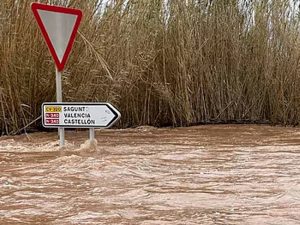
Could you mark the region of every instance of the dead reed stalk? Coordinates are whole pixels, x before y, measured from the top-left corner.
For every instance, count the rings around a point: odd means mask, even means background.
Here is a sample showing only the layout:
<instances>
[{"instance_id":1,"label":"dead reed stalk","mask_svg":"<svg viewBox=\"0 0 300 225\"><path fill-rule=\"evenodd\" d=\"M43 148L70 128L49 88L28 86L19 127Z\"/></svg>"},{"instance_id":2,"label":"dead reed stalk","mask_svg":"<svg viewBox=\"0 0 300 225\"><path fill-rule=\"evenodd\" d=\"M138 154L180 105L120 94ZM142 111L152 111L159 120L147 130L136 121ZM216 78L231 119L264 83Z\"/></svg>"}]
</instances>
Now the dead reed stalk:
<instances>
[{"instance_id":1,"label":"dead reed stalk","mask_svg":"<svg viewBox=\"0 0 300 225\"><path fill-rule=\"evenodd\" d=\"M262 1L230 0L226 1L190 0L186 1L178 0L167 1L163 0L113 0L107 1L53 0L44 2L81 8L85 14L83 22L63 79L65 101L108 101L116 105L122 113L121 127L144 125L164 126L169 125L182 126L201 123L242 121L253 122L268 121L278 124L298 124L300 116L299 80L300 68L299 9L297 5L292 6L284 0ZM24 127L40 115L40 107L42 102L55 100L54 64L37 27L30 9L31 0L1 0L0 6L0 127L1 133L13 133ZM41 123L35 123L32 128L39 128Z\"/></svg>"}]
</instances>

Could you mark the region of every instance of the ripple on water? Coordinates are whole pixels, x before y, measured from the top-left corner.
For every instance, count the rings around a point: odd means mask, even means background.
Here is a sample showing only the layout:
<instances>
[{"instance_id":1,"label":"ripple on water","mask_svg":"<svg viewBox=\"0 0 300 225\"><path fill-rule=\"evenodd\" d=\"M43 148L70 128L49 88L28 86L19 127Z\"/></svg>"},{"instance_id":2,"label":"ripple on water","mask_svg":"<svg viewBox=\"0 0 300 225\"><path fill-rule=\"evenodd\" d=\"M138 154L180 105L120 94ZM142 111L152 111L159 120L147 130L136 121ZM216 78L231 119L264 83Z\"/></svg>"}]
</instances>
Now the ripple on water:
<instances>
[{"instance_id":1,"label":"ripple on water","mask_svg":"<svg viewBox=\"0 0 300 225\"><path fill-rule=\"evenodd\" d=\"M132 224L299 224L300 218L300 175L298 139L299 129L262 126L227 126L207 126L173 129L141 129L98 131L97 136L98 145L89 146L86 140L86 133L79 132L67 133L68 142L64 151L59 150L55 134L33 134L31 138L21 137L0 139L0 224Z\"/></svg>"}]
</instances>

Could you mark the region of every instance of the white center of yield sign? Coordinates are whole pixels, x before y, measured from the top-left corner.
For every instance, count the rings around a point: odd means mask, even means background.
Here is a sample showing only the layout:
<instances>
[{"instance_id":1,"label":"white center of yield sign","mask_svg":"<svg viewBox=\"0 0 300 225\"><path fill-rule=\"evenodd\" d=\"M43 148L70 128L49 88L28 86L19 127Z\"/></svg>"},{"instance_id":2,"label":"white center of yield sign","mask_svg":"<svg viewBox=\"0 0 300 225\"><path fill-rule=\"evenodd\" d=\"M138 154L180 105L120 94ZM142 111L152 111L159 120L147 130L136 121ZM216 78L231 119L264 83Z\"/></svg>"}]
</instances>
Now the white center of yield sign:
<instances>
[{"instance_id":1,"label":"white center of yield sign","mask_svg":"<svg viewBox=\"0 0 300 225\"><path fill-rule=\"evenodd\" d=\"M77 18L77 15L67 14L42 10L38 10L38 12L51 42L58 58L61 63L67 49L67 47L70 41L71 35L74 29Z\"/></svg>"}]
</instances>

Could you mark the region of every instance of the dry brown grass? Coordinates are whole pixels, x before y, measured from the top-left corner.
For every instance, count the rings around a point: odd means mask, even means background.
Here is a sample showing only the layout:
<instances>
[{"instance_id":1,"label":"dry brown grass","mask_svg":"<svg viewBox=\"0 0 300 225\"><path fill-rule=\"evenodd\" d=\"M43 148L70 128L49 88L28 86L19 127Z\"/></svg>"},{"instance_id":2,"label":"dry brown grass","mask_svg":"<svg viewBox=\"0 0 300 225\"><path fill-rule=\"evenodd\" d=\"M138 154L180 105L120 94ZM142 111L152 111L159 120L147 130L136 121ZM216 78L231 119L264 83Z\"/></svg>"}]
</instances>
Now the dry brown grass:
<instances>
[{"instance_id":1,"label":"dry brown grass","mask_svg":"<svg viewBox=\"0 0 300 225\"><path fill-rule=\"evenodd\" d=\"M219 122L246 121L250 122L265 121L282 124L298 124L300 108L299 67L300 52L299 37L299 15L293 14L285 0L277 0L267 4L257 0L251 5L244 1L230 0L226 1L190 0L173 0L169 2L165 11L164 0L128 0L119 0L105 7L104 4L96 5L97 1L71 0L68 6L81 8L85 15L66 70L63 76L64 101L108 101L117 106L123 115L119 125L123 127L149 124L157 126L172 125L176 126L210 122ZM55 79L53 62L32 15L30 8L31 0L1 0L0 7L0 130L4 133L14 133L32 121L40 115L40 105L46 101L55 101ZM64 5L64 1L57 0L48 2ZM38 121L32 127L40 127Z\"/></svg>"}]
</instances>

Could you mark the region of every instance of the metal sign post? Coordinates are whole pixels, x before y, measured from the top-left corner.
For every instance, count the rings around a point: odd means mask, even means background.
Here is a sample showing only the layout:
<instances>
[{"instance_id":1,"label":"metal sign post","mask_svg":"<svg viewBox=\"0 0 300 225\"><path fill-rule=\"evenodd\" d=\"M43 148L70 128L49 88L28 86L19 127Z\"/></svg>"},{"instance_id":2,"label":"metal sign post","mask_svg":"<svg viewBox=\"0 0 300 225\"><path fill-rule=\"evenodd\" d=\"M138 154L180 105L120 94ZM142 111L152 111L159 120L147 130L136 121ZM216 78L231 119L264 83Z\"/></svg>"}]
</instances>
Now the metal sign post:
<instances>
[{"instance_id":1,"label":"metal sign post","mask_svg":"<svg viewBox=\"0 0 300 225\"><path fill-rule=\"evenodd\" d=\"M56 89L57 101L58 103L62 103L63 102L62 95L62 72L59 71L56 66ZM59 142L60 149L61 148L63 148L65 144L65 135L64 128L58 128Z\"/></svg>"},{"instance_id":2,"label":"metal sign post","mask_svg":"<svg viewBox=\"0 0 300 225\"><path fill-rule=\"evenodd\" d=\"M94 143L95 139L95 129L94 128L90 128L89 131L89 136L90 144L92 145Z\"/></svg>"},{"instance_id":3,"label":"metal sign post","mask_svg":"<svg viewBox=\"0 0 300 225\"><path fill-rule=\"evenodd\" d=\"M81 10L63 7L44 4L36 3L31 4L32 11L40 29L48 47L56 65L56 88L57 102L62 104L62 72L65 66L72 49L79 26L83 15ZM61 148L64 147L65 141L65 137L64 128L60 127L58 131L60 142L59 140L59 145Z\"/></svg>"}]
</instances>

